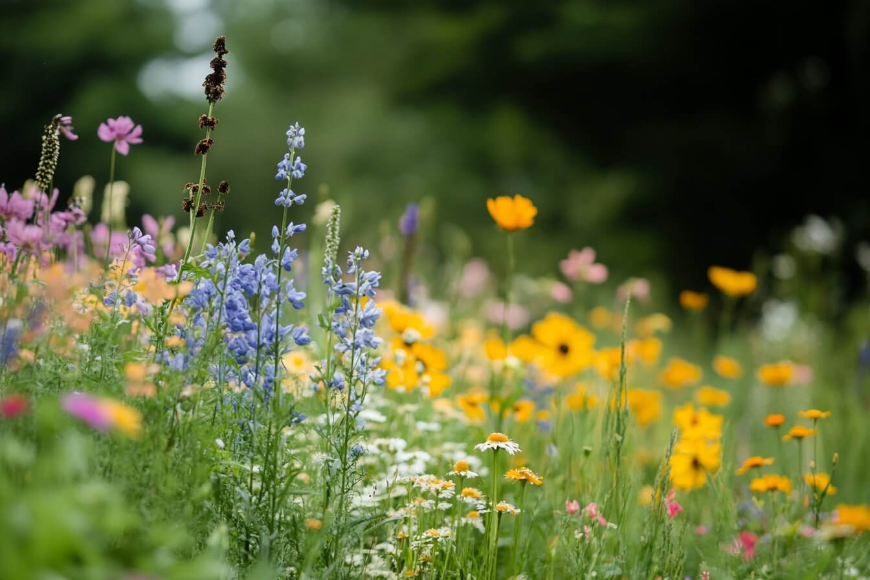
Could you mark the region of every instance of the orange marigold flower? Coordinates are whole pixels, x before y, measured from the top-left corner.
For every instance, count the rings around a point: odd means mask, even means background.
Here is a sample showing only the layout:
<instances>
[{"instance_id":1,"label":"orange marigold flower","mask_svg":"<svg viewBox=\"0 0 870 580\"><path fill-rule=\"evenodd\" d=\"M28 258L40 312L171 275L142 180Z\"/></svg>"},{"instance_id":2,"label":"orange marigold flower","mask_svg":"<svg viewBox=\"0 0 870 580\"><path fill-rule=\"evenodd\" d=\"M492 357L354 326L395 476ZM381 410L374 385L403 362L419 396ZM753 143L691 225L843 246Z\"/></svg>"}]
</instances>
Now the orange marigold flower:
<instances>
[{"instance_id":1,"label":"orange marigold flower","mask_svg":"<svg viewBox=\"0 0 870 580\"><path fill-rule=\"evenodd\" d=\"M680 305L685 309L699 312L705 309L709 301L709 295L688 290L685 290L680 293L679 298Z\"/></svg>"},{"instance_id":2,"label":"orange marigold flower","mask_svg":"<svg viewBox=\"0 0 870 580\"><path fill-rule=\"evenodd\" d=\"M789 361L781 361L781 362L764 365L758 370L758 378L765 384L769 386L785 386L791 382L793 375L793 364Z\"/></svg>"},{"instance_id":3,"label":"orange marigold flower","mask_svg":"<svg viewBox=\"0 0 870 580\"><path fill-rule=\"evenodd\" d=\"M790 494L792 487L791 480L786 476L769 474L761 477L753 479L750 483L750 490L762 493L775 492L779 491L785 494Z\"/></svg>"},{"instance_id":4,"label":"orange marigold flower","mask_svg":"<svg viewBox=\"0 0 870 580\"><path fill-rule=\"evenodd\" d=\"M781 414L770 414L766 416L764 421L766 426L773 427L778 427L782 425L785 421L785 416Z\"/></svg>"},{"instance_id":5,"label":"orange marigold flower","mask_svg":"<svg viewBox=\"0 0 870 580\"><path fill-rule=\"evenodd\" d=\"M870 506L865 504L859 505L838 504L835 509L833 520L835 524L846 526L850 526L856 534L862 533L870 528Z\"/></svg>"},{"instance_id":6,"label":"orange marigold flower","mask_svg":"<svg viewBox=\"0 0 870 580\"><path fill-rule=\"evenodd\" d=\"M532 470L526 467L519 467L521 468L512 469L505 473L505 478L511 480L518 481L524 484L528 482L534 485L542 485L544 478L535 474Z\"/></svg>"},{"instance_id":7,"label":"orange marigold flower","mask_svg":"<svg viewBox=\"0 0 870 580\"><path fill-rule=\"evenodd\" d=\"M725 294L732 297L739 297L749 295L756 289L757 283L757 279L755 275L750 272L738 271L729 268L718 266L711 266L708 270L708 278L712 284Z\"/></svg>"},{"instance_id":8,"label":"orange marigold flower","mask_svg":"<svg viewBox=\"0 0 870 580\"><path fill-rule=\"evenodd\" d=\"M805 411L799 411L798 415L801 417L813 420L817 420L822 418L826 418L831 416L831 411L821 411L817 409L810 409Z\"/></svg>"},{"instance_id":9,"label":"orange marigold flower","mask_svg":"<svg viewBox=\"0 0 870 580\"><path fill-rule=\"evenodd\" d=\"M742 376L743 370L741 365L735 358L719 355L713 359L713 367L715 372L721 377L729 379L735 379Z\"/></svg>"},{"instance_id":10,"label":"orange marigold flower","mask_svg":"<svg viewBox=\"0 0 870 580\"><path fill-rule=\"evenodd\" d=\"M760 456L754 456L746 459L743 463L741 467L736 470L737 475L741 475L752 469L774 464L774 458L764 458Z\"/></svg>"},{"instance_id":11,"label":"orange marigold flower","mask_svg":"<svg viewBox=\"0 0 870 580\"><path fill-rule=\"evenodd\" d=\"M534 219L537 214L537 209L530 200L518 194L513 197L505 196L500 196L494 199L491 198L487 200L487 208L492 218L502 230L510 232L526 229L533 225Z\"/></svg>"},{"instance_id":12,"label":"orange marigold flower","mask_svg":"<svg viewBox=\"0 0 870 580\"><path fill-rule=\"evenodd\" d=\"M790 429L788 433L781 439L784 441L788 441L793 439L800 440L813 435L817 433L817 429L810 429L802 425L796 425Z\"/></svg>"}]
</instances>

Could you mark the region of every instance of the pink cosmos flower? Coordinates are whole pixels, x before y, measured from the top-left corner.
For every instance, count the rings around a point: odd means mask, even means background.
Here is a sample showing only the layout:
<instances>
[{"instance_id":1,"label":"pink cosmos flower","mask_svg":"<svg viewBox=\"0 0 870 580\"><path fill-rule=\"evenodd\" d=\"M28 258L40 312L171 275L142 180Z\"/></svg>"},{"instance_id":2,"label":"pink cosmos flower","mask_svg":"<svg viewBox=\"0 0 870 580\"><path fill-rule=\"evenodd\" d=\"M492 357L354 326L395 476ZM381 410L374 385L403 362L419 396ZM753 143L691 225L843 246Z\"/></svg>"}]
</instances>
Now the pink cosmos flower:
<instances>
[{"instance_id":1,"label":"pink cosmos flower","mask_svg":"<svg viewBox=\"0 0 870 580\"><path fill-rule=\"evenodd\" d=\"M96 398L80 393L69 393L62 398L62 407L68 414L81 420L86 423L94 429L100 431L106 431L111 425L111 419L104 408Z\"/></svg>"},{"instance_id":2,"label":"pink cosmos flower","mask_svg":"<svg viewBox=\"0 0 870 580\"><path fill-rule=\"evenodd\" d=\"M575 250L570 251L568 257L560 262L560 268L565 277L572 281L581 281L593 284L600 284L606 281L609 273L606 266L599 263L595 263L596 254L595 250L590 247L586 247L579 251Z\"/></svg>"},{"instance_id":3,"label":"pink cosmos flower","mask_svg":"<svg viewBox=\"0 0 870 580\"><path fill-rule=\"evenodd\" d=\"M631 278L617 288L617 300L620 302L625 302L630 292L632 300L637 300L644 303L649 301L650 297L650 284L648 280L644 278Z\"/></svg>"},{"instance_id":4,"label":"pink cosmos flower","mask_svg":"<svg viewBox=\"0 0 870 580\"><path fill-rule=\"evenodd\" d=\"M61 116L59 123L59 129L68 140L73 141L77 140L79 137L73 133L72 120L72 116Z\"/></svg>"},{"instance_id":5,"label":"pink cosmos flower","mask_svg":"<svg viewBox=\"0 0 870 580\"><path fill-rule=\"evenodd\" d=\"M34 200L30 199L26 199L17 191L13 192L10 196L4 186L0 184L0 216L7 218L14 217L26 221L32 217L34 209Z\"/></svg>"},{"instance_id":6,"label":"pink cosmos flower","mask_svg":"<svg viewBox=\"0 0 870 580\"><path fill-rule=\"evenodd\" d=\"M0 401L0 416L7 418L13 418L22 415L27 412L29 406L29 402L23 395L17 394L12 394Z\"/></svg>"},{"instance_id":7,"label":"pink cosmos flower","mask_svg":"<svg viewBox=\"0 0 870 580\"><path fill-rule=\"evenodd\" d=\"M576 500L570 501L566 499L566 512L571 515L576 514L580 509L580 503Z\"/></svg>"},{"instance_id":8,"label":"pink cosmos flower","mask_svg":"<svg viewBox=\"0 0 870 580\"><path fill-rule=\"evenodd\" d=\"M507 324L510 329L515 330L525 326L529 321L530 315L527 309L521 305L517 304L511 304L506 313ZM505 317L505 304L500 301L495 301L489 300L484 305L484 312L487 319L491 323L500 325Z\"/></svg>"},{"instance_id":9,"label":"pink cosmos flower","mask_svg":"<svg viewBox=\"0 0 870 580\"><path fill-rule=\"evenodd\" d=\"M474 258L465 264L459 282L459 292L463 297L470 298L477 296L483 292L490 279L490 271L485 260L478 258Z\"/></svg>"},{"instance_id":10,"label":"pink cosmos flower","mask_svg":"<svg viewBox=\"0 0 870 580\"><path fill-rule=\"evenodd\" d=\"M753 559L755 555L755 546L758 540L758 536L748 531L741 531L738 535L738 541L743 553L743 558L747 561Z\"/></svg>"},{"instance_id":11,"label":"pink cosmos flower","mask_svg":"<svg viewBox=\"0 0 870 580\"><path fill-rule=\"evenodd\" d=\"M129 145L142 143L143 141L141 137L142 131L141 125L135 125L131 118L127 116L121 116L116 119L109 118L106 123L101 123L98 129L98 137L105 142L114 142L115 150L122 155L126 156L129 152Z\"/></svg>"},{"instance_id":12,"label":"pink cosmos flower","mask_svg":"<svg viewBox=\"0 0 870 580\"><path fill-rule=\"evenodd\" d=\"M8 241L18 248L33 251L37 251L41 249L43 236L43 228L37 225L29 225L24 221L17 219L10 219L6 224L6 234Z\"/></svg>"},{"instance_id":13,"label":"pink cosmos flower","mask_svg":"<svg viewBox=\"0 0 870 580\"><path fill-rule=\"evenodd\" d=\"M549 289L549 293L552 298L559 303L566 304L571 302L573 295L570 287L562 282L554 282Z\"/></svg>"}]
</instances>

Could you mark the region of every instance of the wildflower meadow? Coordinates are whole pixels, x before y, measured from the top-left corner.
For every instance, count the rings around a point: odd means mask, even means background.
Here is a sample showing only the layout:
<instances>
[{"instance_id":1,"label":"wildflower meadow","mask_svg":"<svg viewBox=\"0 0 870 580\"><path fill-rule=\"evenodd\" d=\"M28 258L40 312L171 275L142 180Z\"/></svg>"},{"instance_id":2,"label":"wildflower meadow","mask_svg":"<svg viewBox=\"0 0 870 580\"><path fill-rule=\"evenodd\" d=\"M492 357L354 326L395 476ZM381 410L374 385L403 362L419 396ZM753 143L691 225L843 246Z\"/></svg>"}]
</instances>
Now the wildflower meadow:
<instances>
[{"instance_id":1,"label":"wildflower meadow","mask_svg":"<svg viewBox=\"0 0 870 580\"><path fill-rule=\"evenodd\" d=\"M784 263L708 264L707 283L654 303L655 284L646 278L615 279L607 262L575 232L576 246L536 255L554 274L533 277L521 257L539 215L535 199L515 191L497 191L474 202L497 252L484 258L462 253L421 260L431 214L425 203L377 207L393 224L389 231L345 231L340 204L305 181L308 167L322 162L305 148L319 136L305 130L305 109L272 111L274 158L259 160L260 184L230 183L210 156L221 147L221 103L233 90L233 41L219 35L206 62L201 107L184 112L190 142L189 181L160 196L176 196L177 215L130 217L126 204L137 191L126 162L149 148L149 126L137 122L137 112L106 105L104 123L86 128L60 113L32 131L42 148L31 180L0 189L0 580L137 580L418 578L428 580L601 578L658 580L870 578L870 427L868 405L867 301L834 320L819 304L827 299L812 266L787 284L773 274ZM82 140L100 142L110 173L76 166L82 178L68 184L55 178L56 169ZM271 203L257 210L273 223L269 237L254 235L233 209L251 203L244 191L272 183ZM782 251L793 267L818 264L819 224L807 223L795 232L800 243ZM106 188L96 205L94 181Z\"/></svg>"}]
</instances>

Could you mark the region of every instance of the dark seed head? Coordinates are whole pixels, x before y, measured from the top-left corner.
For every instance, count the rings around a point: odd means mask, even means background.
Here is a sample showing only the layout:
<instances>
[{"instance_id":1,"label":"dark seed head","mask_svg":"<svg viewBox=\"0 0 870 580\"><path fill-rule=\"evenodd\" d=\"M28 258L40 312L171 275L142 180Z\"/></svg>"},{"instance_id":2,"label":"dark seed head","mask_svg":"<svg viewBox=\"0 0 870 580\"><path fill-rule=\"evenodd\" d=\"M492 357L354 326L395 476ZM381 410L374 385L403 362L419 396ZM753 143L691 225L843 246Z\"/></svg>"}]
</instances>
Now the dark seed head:
<instances>
[{"instance_id":1,"label":"dark seed head","mask_svg":"<svg viewBox=\"0 0 870 580\"><path fill-rule=\"evenodd\" d=\"M214 141L213 139L209 138L207 139L203 139L198 142L195 148L195 155L203 155L207 154Z\"/></svg>"},{"instance_id":2,"label":"dark seed head","mask_svg":"<svg viewBox=\"0 0 870 580\"><path fill-rule=\"evenodd\" d=\"M213 48L214 52L221 56L229 52L226 48L226 43L227 37L222 35L217 37L214 43Z\"/></svg>"},{"instance_id":3,"label":"dark seed head","mask_svg":"<svg viewBox=\"0 0 870 580\"><path fill-rule=\"evenodd\" d=\"M224 181L221 181L218 187L218 192L221 194L225 195L229 193L230 191L230 185L227 180L222 180Z\"/></svg>"}]
</instances>

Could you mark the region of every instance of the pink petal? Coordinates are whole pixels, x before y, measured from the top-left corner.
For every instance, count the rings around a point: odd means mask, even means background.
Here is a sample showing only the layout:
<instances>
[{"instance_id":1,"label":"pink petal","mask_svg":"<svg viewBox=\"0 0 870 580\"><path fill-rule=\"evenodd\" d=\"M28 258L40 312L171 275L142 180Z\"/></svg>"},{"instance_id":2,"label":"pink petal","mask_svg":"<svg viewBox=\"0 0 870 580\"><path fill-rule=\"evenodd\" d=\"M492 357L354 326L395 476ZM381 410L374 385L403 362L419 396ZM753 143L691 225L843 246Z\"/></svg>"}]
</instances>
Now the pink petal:
<instances>
[{"instance_id":1,"label":"pink petal","mask_svg":"<svg viewBox=\"0 0 870 580\"><path fill-rule=\"evenodd\" d=\"M600 284L606 281L609 273L607 267L602 264L592 264L587 271L587 281L594 284Z\"/></svg>"},{"instance_id":2,"label":"pink petal","mask_svg":"<svg viewBox=\"0 0 870 580\"><path fill-rule=\"evenodd\" d=\"M584 247L580 252L576 252L576 260L583 264L591 264L595 261L596 253L594 249L590 247Z\"/></svg>"},{"instance_id":3,"label":"pink petal","mask_svg":"<svg viewBox=\"0 0 870 580\"><path fill-rule=\"evenodd\" d=\"M110 142L114 140L114 133L111 128L104 123L101 123L98 129L98 136L102 141L106 142Z\"/></svg>"},{"instance_id":4,"label":"pink petal","mask_svg":"<svg viewBox=\"0 0 870 580\"><path fill-rule=\"evenodd\" d=\"M118 153L126 156L129 152L129 145L126 141L122 140L115 141L115 147Z\"/></svg>"}]
</instances>

